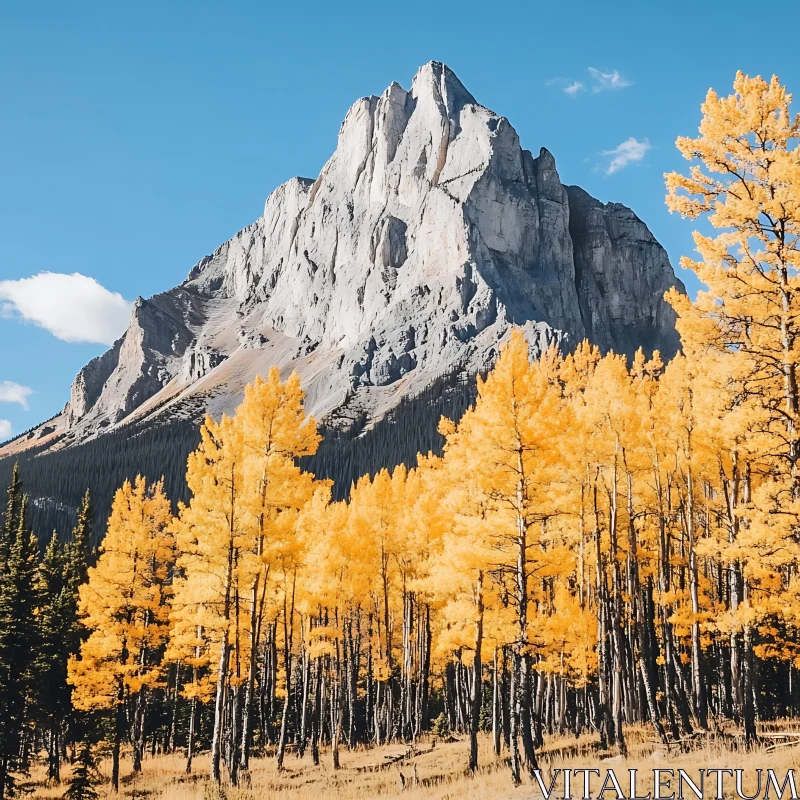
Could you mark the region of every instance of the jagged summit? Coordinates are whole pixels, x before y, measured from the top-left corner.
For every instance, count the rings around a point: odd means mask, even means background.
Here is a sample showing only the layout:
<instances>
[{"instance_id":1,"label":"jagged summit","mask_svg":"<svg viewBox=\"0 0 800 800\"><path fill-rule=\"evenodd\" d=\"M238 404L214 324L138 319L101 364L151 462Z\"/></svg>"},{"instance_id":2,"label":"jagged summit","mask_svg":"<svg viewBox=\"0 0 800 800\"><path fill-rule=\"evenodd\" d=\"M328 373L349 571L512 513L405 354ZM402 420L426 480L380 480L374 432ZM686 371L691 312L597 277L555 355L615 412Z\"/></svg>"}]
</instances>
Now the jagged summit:
<instances>
[{"instance_id":1,"label":"jagged summit","mask_svg":"<svg viewBox=\"0 0 800 800\"><path fill-rule=\"evenodd\" d=\"M312 414L342 424L364 413L373 419L454 368L474 372L490 363L511 324L524 325L534 349L557 339L571 344L587 337L602 348L632 353L639 345L671 354L678 348L673 313L663 300L663 291L678 283L664 250L632 211L616 203L602 204L581 189L562 185L553 155L543 147L537 156L522 148L510 121L480 105L445 64L430 62L419 69L408 92L394 82L378 97L362 97L351 106L340 128L336 149L315 180L292 178L268 196L262 216L196 265L181 286L135 304L127 333L107 352L89 363L76 378L63 414L11 446L48 443L61 447L128 422L166 415L190 416L233 410L247 382L273 364L300 372Z\"/></svg>"}]
</instances>

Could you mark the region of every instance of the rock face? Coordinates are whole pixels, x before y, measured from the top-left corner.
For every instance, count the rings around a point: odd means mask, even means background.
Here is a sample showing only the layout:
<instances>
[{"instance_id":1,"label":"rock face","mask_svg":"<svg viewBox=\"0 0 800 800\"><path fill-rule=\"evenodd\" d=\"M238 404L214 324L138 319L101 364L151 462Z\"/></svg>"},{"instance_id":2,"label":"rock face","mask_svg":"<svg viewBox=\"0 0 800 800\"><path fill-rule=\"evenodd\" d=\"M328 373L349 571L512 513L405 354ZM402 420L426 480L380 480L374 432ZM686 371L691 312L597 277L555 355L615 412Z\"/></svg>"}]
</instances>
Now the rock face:
<instances>
[{"instance_id":1,"label":"rock face","mask_svg":"<svg viewBox=\"0 0 800 800\"><path fill-rule=\"evenodd\" d=\"M361 98L351 107L340 129L337 148L315 181L297 177L278 187L266 200L263 216L193 268L182 286L135 304L129 330L108 352L88 364L75 379L69 403L55 425L66 444L122 422L167 412L232 411L246 382L273 364L300 372L312 414L344 423L357 412L376 417L441 374L459 368L475 371L489 364L512 324L526 326L533 349L558 339L568 347L586 337L603 348L631 354L639 345L671 355L678 346L673 313L662 299L665 289L679 284L662 248L633 212L619 204L603 205L579 188L562 186L553 156L543 147L536 157L522 147L509 121L478 104L449 68L434 61L420 68L408 92L394 82L380 97Z\"/></svg>"},{"instance_id":2,"label":"rock face","mask_svg":"<svg viewBox=\"0 0 800 800\"><path fill-rule=\"evenodd\" d=\"M647 228L629 208L617 203L602 204L579 187L569 186L570 221L569 225L573 246L576 280L582 317L587 337L605 349L612 349L617 352L632 353L640 346L648 352L658 348L669 357L678 349L679 339L674 328L675 314L662 298L665 288L675 284L683 291L683 286L675 277L665 252Z\"/></svg>"}]
</instances>

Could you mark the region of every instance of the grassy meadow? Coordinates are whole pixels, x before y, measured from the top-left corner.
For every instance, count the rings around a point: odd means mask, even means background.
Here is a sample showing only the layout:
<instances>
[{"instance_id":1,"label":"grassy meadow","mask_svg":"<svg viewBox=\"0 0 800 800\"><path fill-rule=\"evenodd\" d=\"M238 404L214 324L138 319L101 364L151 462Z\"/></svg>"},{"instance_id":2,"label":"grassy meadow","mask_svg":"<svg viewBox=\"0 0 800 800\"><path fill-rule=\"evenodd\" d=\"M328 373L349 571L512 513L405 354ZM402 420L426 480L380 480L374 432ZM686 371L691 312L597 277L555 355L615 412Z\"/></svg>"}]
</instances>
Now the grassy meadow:
<instances>
[{"instance_id":1,"label":"grassy meadow","mask_svg":"<svg viewBox=\"0 0 800 800\"><path fill-rule=\"evenodd\" d=\"M341 769L333 771L329 751L322 751L320 766L314 766L309 753L302 759L289 752L283 772L279 772L270 754L252 760L250 772L238 787L217 787L207 779L209 764L207 752L194 759L194 774L186 776L183 753L146 757L141 774L133 776L128 756L123 760L120 793L116 796L110 788L110 759L104 759L99 765L104 782L97 787L100 798L184 800L264 800L271 797L286 800L365 800L369 798L402 797L411 800L466 800L473 798L519 798L542 797L537 784L525 777L520 787L513 787L506 759L494 759L489 735L481 735L482 766L474 776L465 771L469 743L467 738L442 741L426 738L413 747L401 744L351 751L341 750ZM682 768L694 779L698 770L721 767L745 769L744 793L756 793L756 769L774 769L781 776L789 767L800 768L800 739L767 738L778 732L800 729L800 725L786 721L769 726L759 744L747 751L739 748L740 742L734 735L709 735L668 749L656 742L650 728L632 727L628 732L629 757L623 758L612 752L599 750L597 736L550 738L538 754L546 784L555 768L614 770L627 792L627 769L639 769L638 788L643 795L653 791L652 769L657 768ZM27 787L31 800L51 800L62 797L66 786L46 786L46 766L37 763ZM583 789L579 779L573 777L573 797L580 797ZM726 797L735 797L733 781L726 781ZM560 798L564 785L558 780L552 797ZM707 784L706 797L714 797L713 785ZM614 798L614 792L606 792L605 798Z\"/></svg>"}]
</instances>

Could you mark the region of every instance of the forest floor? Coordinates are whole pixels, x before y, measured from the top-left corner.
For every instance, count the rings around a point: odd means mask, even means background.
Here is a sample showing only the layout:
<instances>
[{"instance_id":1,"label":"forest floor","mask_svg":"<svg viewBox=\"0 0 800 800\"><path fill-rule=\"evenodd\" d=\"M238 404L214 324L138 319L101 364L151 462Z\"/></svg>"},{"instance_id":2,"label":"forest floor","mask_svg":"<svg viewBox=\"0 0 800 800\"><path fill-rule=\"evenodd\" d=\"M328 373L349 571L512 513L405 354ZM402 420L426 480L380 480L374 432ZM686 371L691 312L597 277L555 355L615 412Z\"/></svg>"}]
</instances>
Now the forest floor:
<instances>
[{"instance_id":1,"label":"forest floor","mask_svg":"<svg viewBox=\"0 0 800 800\"><path fill-rule=\"evenodd\" d=\"M132 775L128 759L123 762L120 795L114 795L109 784L110 760L104 760L99 767L106 782L97 787L102 800L113 798L151 800L254 800L277 798L284 800L366 800L372 798L401 796L410 800L473 800L479 798L541 798L541 793L534 782L524 777L522 787L513 788L507 759L494 759L490 737L483 735L480 742L481 769L474 775L465 774L469 742L464 738L446 741L422 740L415 747L396 745L340 752L341 768L334 772L329 751L321 752L321 764L315 768L308 753L302 760L288 752L283 772L278 772L274 758L252 758L248 786L216 788L207 778L209 765L207 753L194 759L194 775L186 776L184 755L177 753L146 758L140 775ZM720 768L745 769L745 794L756 794L756 769L775 769L781 783L787 768L800 768L800 719L771 725L764 735L774 737L776 731L799 731L797 737L766 738L748 753L739 749L735 737L705 737L667 749L656 742L650 728L627 729L628 757L600 750L596 736L549 738L538 754L543 776L548 784L553 770L560 768L596 768L603 774L612 768L627 794L629 769L639 769L638 794L653 791L653 768L683 769L695 780L700 769ZM32 771L25 795L33 800L51 800L62 797L67 786L45 786L45 765L37 764ZM575 776L572 785L572 797L582 797L582 776ZM712 778L708 778L705 798L714 798L717 790ZM725 797L735 797L733 779L726 779ZM552 798L563 797L563 784L559 777ZM615 798L615 792L608 790L604 797ZM593 779L593 796L599 779ZM66 764L64 778L70 773Z\"/></svg>"}]
</instances>

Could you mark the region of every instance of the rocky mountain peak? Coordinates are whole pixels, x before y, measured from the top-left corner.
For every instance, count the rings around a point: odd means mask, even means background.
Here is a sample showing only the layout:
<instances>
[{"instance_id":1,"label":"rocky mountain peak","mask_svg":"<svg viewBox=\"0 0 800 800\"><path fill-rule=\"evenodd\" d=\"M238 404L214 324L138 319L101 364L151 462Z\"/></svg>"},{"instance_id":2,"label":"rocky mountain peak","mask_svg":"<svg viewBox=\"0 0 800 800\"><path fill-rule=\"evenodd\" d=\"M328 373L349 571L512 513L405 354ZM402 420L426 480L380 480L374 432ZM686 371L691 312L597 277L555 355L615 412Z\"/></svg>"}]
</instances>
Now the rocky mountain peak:
<instances>
[{"instance_id":1,"label":"rocky mountain peak","mask_svg":"<svg viewBox=\"0 0 800 800\"><path fill-rule=\"evenodd\" d=\"M88 364L76 378L68 404L47 435L60 446L134 420L233 410L247 381L274 365L301 373L311 413L337 424L359 417L378 418L403 398L420 392L438 376L456 370L474 372L490 364L511 325L524 325L534 350L558 339L566 348L586 337L601 347L631 354L640 346L673 354L678 345L673 312L663 301L663 291L678 283L663 249L634 213L620 204L602 204L579 188L562 185L553 155L542 146L537 157L522 147L511 122L478 104L448 66L432 61L419 69L408 92L394 82L379 96L359 98L344 116L335 151L315 180L294 177L269 194L261 217L199 262L181 286L135 304L128 331L108 352Z\"/></svg>"}]
</instances>

